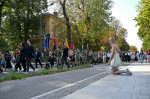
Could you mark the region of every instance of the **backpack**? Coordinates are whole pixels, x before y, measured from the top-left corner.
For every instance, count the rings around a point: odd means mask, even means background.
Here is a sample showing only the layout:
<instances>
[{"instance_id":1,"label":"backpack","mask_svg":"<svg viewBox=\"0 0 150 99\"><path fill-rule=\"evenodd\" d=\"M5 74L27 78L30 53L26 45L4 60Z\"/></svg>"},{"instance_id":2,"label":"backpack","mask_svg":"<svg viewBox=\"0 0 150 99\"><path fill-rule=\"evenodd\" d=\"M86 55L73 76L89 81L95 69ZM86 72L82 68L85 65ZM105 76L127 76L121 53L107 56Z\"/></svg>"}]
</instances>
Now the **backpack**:
<instances>
[{"instance_id":1,"label":"backpack","mask_svg":"<svg viewBox=\"0 0 150 99\"><path fill-rule=\"evenodd\" d=\"M8 55L8 53L5 57L7 61L10 61L11 59L11 55Z\"/></svg>"}]
</instances>

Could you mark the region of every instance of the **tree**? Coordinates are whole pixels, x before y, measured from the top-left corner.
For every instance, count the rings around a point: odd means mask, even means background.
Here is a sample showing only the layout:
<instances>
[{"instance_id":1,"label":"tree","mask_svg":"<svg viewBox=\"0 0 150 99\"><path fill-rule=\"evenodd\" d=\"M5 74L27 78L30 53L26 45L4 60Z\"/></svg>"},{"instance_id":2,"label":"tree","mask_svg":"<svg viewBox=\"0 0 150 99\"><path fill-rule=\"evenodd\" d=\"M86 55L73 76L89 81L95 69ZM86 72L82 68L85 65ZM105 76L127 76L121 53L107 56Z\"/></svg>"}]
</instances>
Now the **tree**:
<instances>
[{"instance_id":1,"label":"tree","mask_svg":"<svg viewBox=\"0 0 150 99\"><path fill-rule=\"evenodd\" d=\"M150 36L150 31L149 33L150 29L150 0L141 0L138 4L136 8L138 13L137 18L136 16L134 20L137 22L136 26L139 26L138 35L139 37L143 42L142 48L145 52L149 47L150 49L150 38L149 40Z\"/></svg>"},{"instance_id":2,"label":"tree","mask_svg":"<svg viewBox=\"0 0 150 99\"><path fill-rule=\"evenodd\" d=\"M136 46L130 46L130 47L129 51L133 51L136 52L138 50Z\"/></svg>"},{"instance_id":3,"label":"tree","mask_svg":"<svg viewBox=\"0 0 150 99\"><path fill-rule=\"evenodd\" d=\"M0 2L0 31L1 29L1 24L2 20L1 22L2 18L2 13L4 5L7 0L3 0L1 1Z\"/></svg>"},{"instance_id":4,"label":"tree","mask_svg":"<svg viewBox=\"0 0 150 99\"><path fill-rule=\"evenodd\" d=\"M3 9L4 15L2 16L6 18L3 19L3 31L1 32L4 32L6 37L8 40L8 45L11 46L12 49L15 49L20 42L23 41L27 41L25 40L29 39L35 35L37 35L37 31L39 27L39 22L40 24L39 18L40 12L41 10L46 11L47 7L47 0L12 0L7 3L7 6L3 5L5 6L5 9Z\"/></svg>"},{"instance_id":5,"label":"tree","mask_svg":"<svg viewBox=\"0 0 150 99\"><path fill-rule=\"evenodd\" d=\"M69 18L66 11L66 1L68 0L59 0L59 2L62 8L63 14L64 17L66 21L67 31L67 37L69 45L71 44L71 27Z\"/></svg>"},{"instance_id":6,"label":"tree","mask_svg":"<svg viewBox=\"0 0 150 99\"><path fill-rule=\"evenodd\" d=\"M71 35L71 38L74 42L75 48L81 48L81 46L82 42L85 48L88 42L88 44L90 49L95 50L100 50L103 48L108 50L110 48L109 43L109 38L115 35L112 34L116 33L115 37L119 47L123 47L123 45L128 45L123 43L122 40L123 38L125 41L127 34L127 30L123 28L119 20L113 20L113 18L111 15L112 1L110 0L74 0L73 5L70 5L70 0L69 0L64 3L66 3L65 7L65 11L68 19L69 19L69 22L68 22L70 26L71 32L69 35ZM67 36L68 38L68 32L66 35L66 31L68 31L67 25L66 24L62 24L63 29L60 29L61 33L63 30L63 36ZM62 5L61 8L59 12L60 16L64 16L65 22L66 20L66 19L63 12ZM60 34L59 39L62 39L62 34ZM115 28L112 24L116 25ZM129 49L129 45L128 47L127 50ZM63 0L60 2L65 1Z\"/></svg>"}]
</instances>

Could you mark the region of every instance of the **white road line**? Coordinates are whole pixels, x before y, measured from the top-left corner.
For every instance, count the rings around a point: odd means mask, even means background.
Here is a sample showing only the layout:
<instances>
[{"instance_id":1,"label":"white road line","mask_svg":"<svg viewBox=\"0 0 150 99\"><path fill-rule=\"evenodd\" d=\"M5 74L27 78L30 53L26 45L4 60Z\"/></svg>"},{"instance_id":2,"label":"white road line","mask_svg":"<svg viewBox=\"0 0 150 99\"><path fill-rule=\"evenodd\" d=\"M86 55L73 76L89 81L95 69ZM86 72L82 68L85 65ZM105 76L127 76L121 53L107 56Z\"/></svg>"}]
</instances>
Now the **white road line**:
<instances>
[{"instance_id":1,"label":"white road line","mask_svg":"<svg viewBox=\"0 0 150 99\"><path fill-rule=\"evenodd\" d=\"M67 88L74 85L87 80L95 77L109 72L110 71L105 71L107 72L103 72L101 73L90 77L79 81L68 85L54 90L47 92L37 96L30 98L31 99L37 99L47 95L58 91L62 89Z\"/></svg>"}]
</instances>

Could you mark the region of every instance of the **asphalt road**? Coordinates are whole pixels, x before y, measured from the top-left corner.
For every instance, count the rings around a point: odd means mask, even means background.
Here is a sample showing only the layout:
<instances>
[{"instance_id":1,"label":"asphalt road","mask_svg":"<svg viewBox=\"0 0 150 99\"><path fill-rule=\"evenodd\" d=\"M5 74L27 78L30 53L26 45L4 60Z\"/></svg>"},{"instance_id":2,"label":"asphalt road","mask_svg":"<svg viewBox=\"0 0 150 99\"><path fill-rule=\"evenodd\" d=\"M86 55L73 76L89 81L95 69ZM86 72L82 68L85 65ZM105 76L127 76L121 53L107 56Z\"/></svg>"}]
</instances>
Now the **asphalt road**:
<instances>
[{"instance_id":1,"label":"asphalt road","mask_svg":"<svg viewBox=\"0 0 150 99\"><path fill-rule=\"evenodd\" d=\"M109 67L107 64L100 64L102 65L97 65L92 68L78 70L65 72L49 75L43 76L33 77L25 79L13 81L1 82L0 85L0 99L40 99L59 99L71 93L88 85L110 74ZM63 87L66 86L68 87Z\"/></svg>"}]
</instances>

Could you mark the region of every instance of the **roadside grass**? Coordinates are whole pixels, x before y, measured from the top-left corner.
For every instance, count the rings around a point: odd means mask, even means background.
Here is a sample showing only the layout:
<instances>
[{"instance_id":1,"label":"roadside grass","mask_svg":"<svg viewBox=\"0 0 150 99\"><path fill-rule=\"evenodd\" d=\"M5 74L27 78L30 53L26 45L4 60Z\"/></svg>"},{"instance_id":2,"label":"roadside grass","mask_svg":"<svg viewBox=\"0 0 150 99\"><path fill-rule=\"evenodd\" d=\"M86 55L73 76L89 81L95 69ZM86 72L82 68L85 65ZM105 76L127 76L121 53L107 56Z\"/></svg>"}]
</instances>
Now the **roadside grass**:
<instances>
[{"instance_id":1,"label":"roadside grass","mask_svg":"<svg viewBox=\"0 0 150 99\"><path fill-rule=\"evenodd\" d=\"M3 78L0 78L0 82L2 82L12 80L18 80L30 77L39 76L53 74L63 72L76 70L81 69L94 67L90 65L81 65L81 66L68 69L68 68L53 70L49 69L49 70L44 69L40 71L36 72L34 72L27 74L21 74L16 72L12 73L11 73L7 75Z\"/></svg>"}]
</instances>

